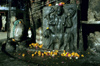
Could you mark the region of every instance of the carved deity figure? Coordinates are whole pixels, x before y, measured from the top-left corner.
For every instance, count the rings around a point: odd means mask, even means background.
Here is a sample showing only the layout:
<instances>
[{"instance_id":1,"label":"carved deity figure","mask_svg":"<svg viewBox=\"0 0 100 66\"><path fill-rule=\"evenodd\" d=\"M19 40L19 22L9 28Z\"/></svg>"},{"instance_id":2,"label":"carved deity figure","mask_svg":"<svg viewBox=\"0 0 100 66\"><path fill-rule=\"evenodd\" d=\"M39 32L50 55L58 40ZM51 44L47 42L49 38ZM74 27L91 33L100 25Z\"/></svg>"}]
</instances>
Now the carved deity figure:
<instances>
[{"instance_id":1,"label":"carved deity figure","mask_svg":"<svg viewBox=\"0 0 100 66\"><path fill-rule=\"evenodd\" d=\"M44 32L44 36L45 38L49 38L49 43L48 41L49 45L48 43L48 50L53 44L54 49L58 50L56 49L65 50L69 50L69 48L70 46L72 50L74 46L73 47L73 43L72 45L74 39L73 38L73 34L69 31L71 30L66 30L69 29L73 26L72 19L71 19L75 13L75 12L72 8L68 9L68 11L66 14L64 11L63 6L57 6L56 10L55 11L53 7L51 7L50 12L48 15L48 17L46 17L48 21L48 23L49 29L46 29Z\"/></svg>"}]
</instances>

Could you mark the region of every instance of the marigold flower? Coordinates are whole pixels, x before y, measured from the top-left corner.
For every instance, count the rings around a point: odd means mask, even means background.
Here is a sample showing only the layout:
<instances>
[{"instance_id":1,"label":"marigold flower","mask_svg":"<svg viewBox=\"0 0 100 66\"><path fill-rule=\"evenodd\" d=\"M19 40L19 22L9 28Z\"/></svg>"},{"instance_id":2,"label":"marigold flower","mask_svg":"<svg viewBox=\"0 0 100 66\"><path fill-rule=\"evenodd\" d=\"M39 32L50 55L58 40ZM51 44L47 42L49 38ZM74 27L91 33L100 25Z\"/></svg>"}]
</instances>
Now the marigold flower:
<instances>
[{"instance_id":1,"label":"marigold flower","mask_svg":"<svg viewBox=\"0 0 100 66\"><path fill-rule=\"evenodd\" d=\"M33 47L36 47L36 44L34 44Z\"/></svg>"},{"instance_id":2,"label":"marigold flower","mask_svg":"<svg viewBox=\"0 0 100 66\"><path fill-rule=\"evenodd\" d=\"M58 52L58 50L55 50L55 52Z\"/></svg>"},{"instance_id":3,"label":"marigold flower","mask_svg":"<svg viewBox=\"0 0 100 66\"><path fill-rule=\"evenodd\" d=\"M82 57L84 57L83 53L81 56Z\"/></svg>"},{"instance_id":4,"label":"marigold flower","mask_svg":"<svg viewBox=\"0 0 100 66\"><path fill-rule=\"evenodd\" d=\"M74 56L75 54L75 52L72 52L71 55Z\"/></svg>"},{"instance_id":5,"label":"marigold flower","mask_svg":"<svg viewBox=\"0 0 100 66\"><path fill-rule=\"evenodd\" d=\"M61 54L61 56L64 56L64 54Z\"/></svg>"},{"instance_id":6,"label":"marigold flower","mask_svg":"<svg viewBox=\"0 0 100 66\"><path fill-rule=\"evenodd\" d=\"M42 56L44 56L44 53L42 53Z\"/></svg>"},{"instance_id":7,"label":"marigold flower","mask_svg":"<svg viewBox=\"0 0 100 66\"><path fill-rule=\"evenodd\" d=\"M47 5L50 6L52 6L52 4Z\"/></svg>"},{"instance_id":8,"label":"marigold flower","mask_svg":"<svg viewBox=\"0 0 100 66\"><path fill-rule=\"evenodd\" d=\"M60 3L64 5L66 3L62 2Z\"/></svg>"},{"instance_id":9,"label":"marigold flower","mask_svg":"<svg viewBox=\"0 0 100 66\"><path fill-rule=\"evenodd\" d=\"M23 58L25 55L26 54L22 54Z\"/></svg>"},{"instance_id":10,"label":"marigold flower","mask_svg":"<svg viewBox=\"0 0 100 66\"><path fill-rule=\"evenodd\" d=\"M11 40L15 42L15 39L13 39Z\"/></svg>"},{"instance_id":11,"label":"marigold flower","mask_svg":"<svg viewBox=\"0 0 100 66\"><path fill-rule=\"evenodd\" d=\"M50 54L51 55L54 53L51 51Z\"/></svg>"},{"instance_id":12,"label":"marigold flower","mask_svg":"<svg viewBox=\"0 0 100 66\"><path fill-rule=\"evenodd\" d=\"M33 54L37 54L37 50L36 52Z\"/></svg>"},{"instance_id":13,"label":"marigold flower","mask_svg":"<svg viewBox=\"0 0 100 66\"><path fill-rule=\"evenodd\" d=\"M31 45L32 44L29 44L29 48Z\"/></svg>"},{"instance_id":14,"label":"marigold flower","mask_svg":"<svg viewBox=\"0 0 100 66\"><path fill-rule=\"evenodd\" d=\"M32 54L32 58L34 55L35 54Z\"/></svg>"},{"instance_id":15,"label":"marigold flower","mask_svg":"<svg viewBox=\"0 0 100 66\"><path fill-rule=\"evenodd\" d=\"M22 21L18 22L21 23L21 22Z\"/></svg>"},{"instance_id":16,"label":"marigold flower","mask_svg":"<svg viewBox=\"0 0 100 66\"><path fill-rule=\"evenodd\" d=\"M57 55L57 52L54 52L54 55Z\"/></svg>"},{"instance_id":17,"label":"marigold flower","mask_svg":"<svg viewBox=\"0 0 100 66\"><path fill-rule=\"evenodd\" d=\"M39 48L42 48L43 46L43 44L39 45Z\"/></svg>"},{"instance_id":18,"label":"marigold flower","mask_svg":"<svg viewBox=\"0 0 100 66\"><path fill-rule=\"evenodd\" d=\"M69 52L68 57L71 57L71 54Z\"/></svg>"},{"instance_id":19,"label":"marigold flower","mask_svg":"<svg viewBox=\"0 0 100 66\"><path fill-rule=\"evenodd\" d=\"M38 42L37 44L36 42L36 46L39 46Z\"/></svg>"}]
</instances>

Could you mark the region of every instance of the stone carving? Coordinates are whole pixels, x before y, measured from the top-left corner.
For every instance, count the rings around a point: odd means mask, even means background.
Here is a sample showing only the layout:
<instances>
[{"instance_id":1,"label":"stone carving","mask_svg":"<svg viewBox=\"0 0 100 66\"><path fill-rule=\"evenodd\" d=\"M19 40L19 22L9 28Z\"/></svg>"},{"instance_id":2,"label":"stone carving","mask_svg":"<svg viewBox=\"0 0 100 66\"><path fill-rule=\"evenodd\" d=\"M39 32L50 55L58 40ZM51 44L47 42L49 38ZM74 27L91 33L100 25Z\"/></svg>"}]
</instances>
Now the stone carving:
<instances>
[{"instance_id":1,"label":"stone carving","mask_svg":"<svg viewBox=\"0 0 100 66\"><path fill-rule=\"evenodd\" d=\"M99 53L100 53L100 32L98 31L93 32L95 33L90 33L88 37L88 50L89 48L92 52Z\"/></svg>"},{"instance_id":2,"label":"stone carving","mask_svg":"<svg viewBox=\"0 0 100 66\"><path fill-rule=\"evenodd\" d=\"M77 13L76 12L76 7L75 9L76 5L75 4L71 4L71 5L58 6L46 7L44 8L43 15L44 16L43 23L43 34L44 38L43 41L44 41L43 43L45 48L51 49L62 50L68 50L66 51L72 50L70 51L75 50L76 47L77 49L77 38L76 39L74 38L76 34L77 37L77 19L76 20L77 16L76 18ZM76 42L75 43L75 44L72 43ZM75 23L74 21L75 19Z\"/></svg>"},{"instance_id":3,"label":"stone carving","mask_svg":"<svg viewBox=\"0 0 100 66\"><path fill-rule=\"evenodd\" d=\"M100 21L100 11L99 13L100 9L99 6L100 6L99 2L100 4L100 0L89 0L89 4L88 13L88 21L91 21L89 22L94 21Z\"/></svg>"}]
</instances>

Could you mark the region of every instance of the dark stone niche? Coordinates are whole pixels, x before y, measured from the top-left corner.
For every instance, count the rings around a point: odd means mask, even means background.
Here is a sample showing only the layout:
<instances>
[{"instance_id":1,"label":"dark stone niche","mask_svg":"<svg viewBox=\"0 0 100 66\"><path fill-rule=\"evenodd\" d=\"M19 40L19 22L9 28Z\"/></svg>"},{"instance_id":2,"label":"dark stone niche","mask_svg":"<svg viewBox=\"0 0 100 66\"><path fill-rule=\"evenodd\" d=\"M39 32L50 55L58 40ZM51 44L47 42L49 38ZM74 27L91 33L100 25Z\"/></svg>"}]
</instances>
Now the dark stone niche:
<instances>
[{"instance_id":1,"label":"dark stone niche","mask_svg":"<svg viewBox=\"0 0 100 66\"><path fill-rule=\"evenodd\" d=\"M62 6L57 6L45 7L43 10L43 38L44 36L43 41L43 45L44 45L43 47L47 49L56 50L60 50L73 51L77 50L77 8L76 4L66 4Z\"/></svg>"}]
</instances>

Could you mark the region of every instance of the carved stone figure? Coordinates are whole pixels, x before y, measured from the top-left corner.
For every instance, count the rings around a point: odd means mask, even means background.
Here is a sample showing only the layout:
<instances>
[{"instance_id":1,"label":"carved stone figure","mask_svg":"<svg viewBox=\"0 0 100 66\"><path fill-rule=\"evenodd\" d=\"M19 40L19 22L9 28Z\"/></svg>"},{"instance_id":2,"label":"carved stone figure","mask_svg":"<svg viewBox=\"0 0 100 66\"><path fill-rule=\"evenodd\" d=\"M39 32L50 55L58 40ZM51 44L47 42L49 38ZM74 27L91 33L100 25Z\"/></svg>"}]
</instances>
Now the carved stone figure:
<instances>
[{"instance_id":1,"label":"carved stone figure","mask_svg":"<svg viewBox=\"0 0 100 66\"><path fill-rule=\"evenodd\" d=\"M50 29L46 29L43 35L45 38L49 39L49 40L47 48L49 49L52 45L56 45L54 44L58 41L56 41L57 37L56 36ZM53 50L53 47L52 48Z\"/></svg>"},{"instance_id":2,"label":"carved stone figure","mask_svg":"<svg viewBox=\"0 0 100 66\"><path fill-rule=\"evenodd\" d=\"M64 6L53 6L49 8L50 7L43 9L45 10L44 19L43 28L43 32L44 40L45 42L43 43L46 48L50 49L51 46L52 49L61 50L69 50L67 51L72 50L74 50L76 48L76 44L75 46L74 43L76 40L74 39L75 35L73 33L74 32L77 32L75 31L74 30L74 29L76 30L77 28L76 29L77 24L74 23L73 19L74 20L76 16L76 12L75 8L71 7L66 7L66 5ZM50 29L46 29L46 30L44 29L48 27ZM73 24L75 24L75 25L74 27ZM47 13L46 11L47 9ZM72 33L72 30L73 30L73 31ZM76 34L78 33L74 33ZM65 9L66 8L68 9Z\"/></svg>"}]
</instances>

